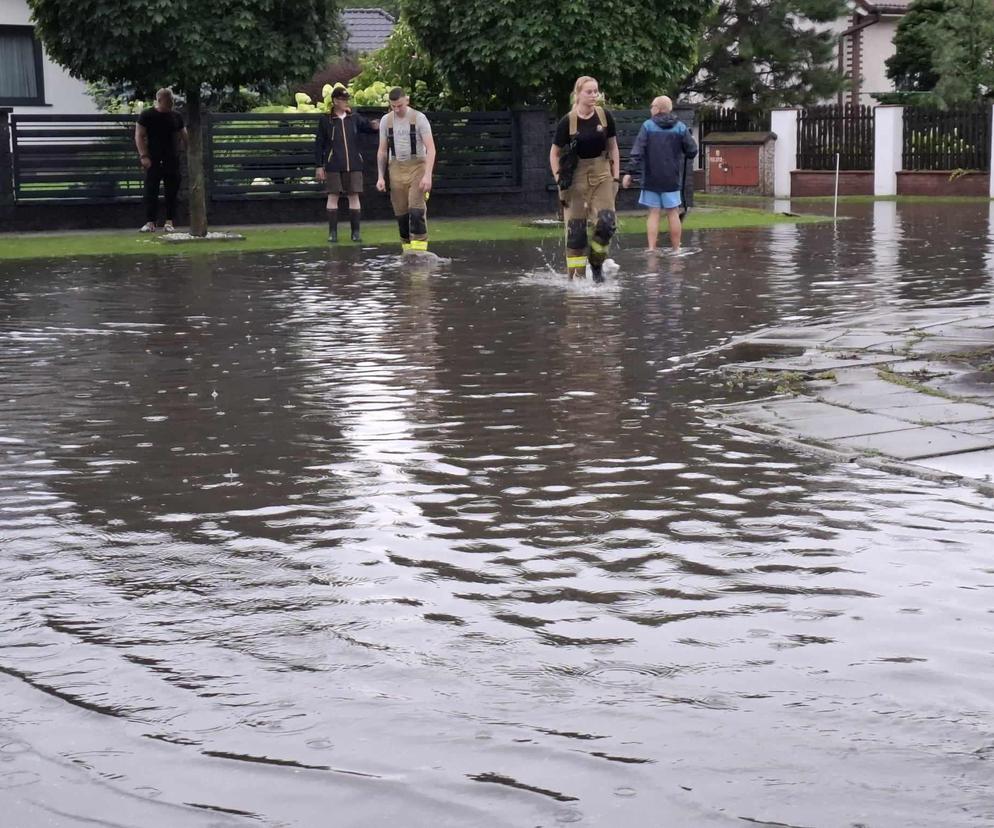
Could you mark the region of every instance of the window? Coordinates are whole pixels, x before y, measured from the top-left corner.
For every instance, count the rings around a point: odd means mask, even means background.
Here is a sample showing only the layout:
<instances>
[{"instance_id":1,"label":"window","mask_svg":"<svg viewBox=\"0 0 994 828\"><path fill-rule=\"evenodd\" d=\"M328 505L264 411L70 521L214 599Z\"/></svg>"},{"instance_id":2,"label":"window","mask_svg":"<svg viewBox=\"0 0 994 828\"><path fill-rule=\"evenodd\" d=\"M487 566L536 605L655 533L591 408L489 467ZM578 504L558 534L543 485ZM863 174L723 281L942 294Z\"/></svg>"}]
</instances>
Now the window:
<instances>
[{"instance_id":1,"label":"window","mask_svg":"<svg viewBox=\"0 0 994 828\"><path fill-rule=\"evenodd\" d=\"M33 27L0 25L0 105L45 105L44 94L42 51L40 43L35 39Z\"/></svg>"}]
</instances>

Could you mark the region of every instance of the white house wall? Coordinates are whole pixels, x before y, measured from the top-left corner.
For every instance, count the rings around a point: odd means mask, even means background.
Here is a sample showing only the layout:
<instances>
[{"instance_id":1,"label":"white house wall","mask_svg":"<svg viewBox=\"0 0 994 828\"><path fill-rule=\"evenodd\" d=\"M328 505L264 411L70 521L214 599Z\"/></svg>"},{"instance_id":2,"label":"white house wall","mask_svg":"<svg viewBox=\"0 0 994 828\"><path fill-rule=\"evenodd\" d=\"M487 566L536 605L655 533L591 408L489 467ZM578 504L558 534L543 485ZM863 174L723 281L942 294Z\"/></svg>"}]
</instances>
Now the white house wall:
<instances>
[{"instance_id":1,"label":"white house wall","mask_svg":"<svg viewBox=\"0 0 994 828\"><path fill-rule=\"evenodd\" d=\"M877 23L862 30L862 81L860 89L860 104L871 105L877 102L872 98L873 93L894 92L894 84L887 78L885 62L895 51L893 42L899 17L885 16Z\"/></svg>"},{"instance_id":2,"label":"white house wall","mask_svg":"<svg viewBox=\"0 0 994 828\"><path fill-rule=\"evenodd\" d=\"M93 101L85 92L85 85L82 81L72 78L60 67L44 56L43 73L45 106L13 106L13 112L21 114L83 114L94 113L98 111ZM30 11L25 0L0 0L0 25L31 25Z\"/></svg>"}]
</instances>

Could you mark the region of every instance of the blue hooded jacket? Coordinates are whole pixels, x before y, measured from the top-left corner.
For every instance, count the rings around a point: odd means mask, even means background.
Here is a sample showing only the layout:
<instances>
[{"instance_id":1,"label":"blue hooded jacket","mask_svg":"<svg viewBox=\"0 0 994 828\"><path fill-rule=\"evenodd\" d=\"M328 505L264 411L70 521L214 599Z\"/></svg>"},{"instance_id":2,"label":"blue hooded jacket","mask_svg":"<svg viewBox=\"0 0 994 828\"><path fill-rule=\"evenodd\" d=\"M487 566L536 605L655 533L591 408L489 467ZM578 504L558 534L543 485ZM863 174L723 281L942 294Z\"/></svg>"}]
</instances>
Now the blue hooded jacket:
<instances>
[{"instance_id":1,"label":"blue hooded jacket","mask_svg":"<svg viewBox=\"0 0 994 828\"><path fill-rule=\"evenodd\" d=\"M643 123L629 156L629 173L641 177L641 189L653 192L664 193L680 191L683 183L685 160L696 157L698 150L697 145L686 126L672 112L655 115Z\"/></svg>"}]
</instances>

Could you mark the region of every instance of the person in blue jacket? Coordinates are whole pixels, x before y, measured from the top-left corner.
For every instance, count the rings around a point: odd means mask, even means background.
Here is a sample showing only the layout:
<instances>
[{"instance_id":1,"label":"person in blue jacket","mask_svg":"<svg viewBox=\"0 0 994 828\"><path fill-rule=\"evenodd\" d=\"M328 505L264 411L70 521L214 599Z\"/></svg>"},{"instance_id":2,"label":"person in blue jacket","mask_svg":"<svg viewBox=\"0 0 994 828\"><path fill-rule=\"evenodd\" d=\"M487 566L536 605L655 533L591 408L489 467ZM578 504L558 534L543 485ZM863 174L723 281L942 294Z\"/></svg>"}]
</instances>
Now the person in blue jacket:
<instances>
[{"instance_id":1,"label":"person in blue jacket","mask_svg":"<svg viewBox=\"0 0 994 828\"><path fill-rule=\"evenodd\" d=\"M697 145L687 127L672 114L673 104L668 96L658 96L651 102L651 118L643 123L629 156L628 174L623 177L622 184L627 189L631 184L633 174L638 174L641 181L640 204L649 208L647 223L648 251L656 250L661 213L666 210L671 245L674 251L679 251L682 238L682 226L680 212L683 201L683 188L686 160L696 157L698 150Z\"/></svg>"}]
</instances>

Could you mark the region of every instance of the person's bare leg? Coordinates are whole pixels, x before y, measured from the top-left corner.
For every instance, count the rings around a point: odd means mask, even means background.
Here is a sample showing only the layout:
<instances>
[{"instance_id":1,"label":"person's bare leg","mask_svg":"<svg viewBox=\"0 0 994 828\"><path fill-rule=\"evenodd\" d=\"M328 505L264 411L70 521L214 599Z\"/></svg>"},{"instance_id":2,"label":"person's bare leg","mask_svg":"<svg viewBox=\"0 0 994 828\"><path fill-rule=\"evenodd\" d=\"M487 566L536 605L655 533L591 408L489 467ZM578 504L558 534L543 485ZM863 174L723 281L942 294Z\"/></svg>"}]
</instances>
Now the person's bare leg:
<instances>
[{"instance_id":1,"label":"person's bare leg","mask_svg":"<svg viewBox=\"0 0 994 828\"><path fill-rule=\"evenodd\" d=\"M360 195L357 193L350 193L348 197L349 210L360 210Z\"/></svg>"},{"instance_id":2,"label":"person's bare leg","mask_svg":"<svg viewBox=\"0 0 994 828\"><path fill-rule=\"evenodd\" d=\"M655 251L657 244L661 213L660 208L650 208L648 212L647 221L647 242L649 251Z\"/></svg>"},{"instance_id":3,"label":"person's bare leg","mask_svg":"<svg viewBox=\"0 0 994 828\"><path fill-rule=\"evenodd\" d=\"M681 247L682 237L682 223L679 214L679 208L667 209L667 216L671 246L674 251L679 251Z\"/></svg>"}]
</instances>

